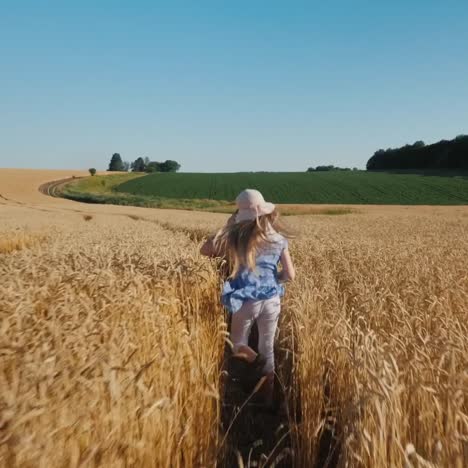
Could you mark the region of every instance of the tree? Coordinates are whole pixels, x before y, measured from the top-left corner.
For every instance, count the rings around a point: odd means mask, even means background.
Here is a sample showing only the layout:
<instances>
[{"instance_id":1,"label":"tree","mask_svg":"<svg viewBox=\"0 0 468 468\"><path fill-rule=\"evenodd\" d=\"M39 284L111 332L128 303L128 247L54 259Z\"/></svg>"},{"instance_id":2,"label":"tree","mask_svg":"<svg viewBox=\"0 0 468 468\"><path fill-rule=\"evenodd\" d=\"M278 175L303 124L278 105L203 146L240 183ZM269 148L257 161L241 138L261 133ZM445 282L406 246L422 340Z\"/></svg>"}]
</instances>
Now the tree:
<instances>
[{"instance_id":1,"label":"tree","mask_svg":"<svg viewBox=\"0 0 468 468\"><path fill-rule=\"evenodd\" d=\"M376 151L373 156L369 159L366 166L367 170L454 170L459 169L464 170L468 169L468 137L459 136L452 140L442 140L436 143L427 145L422 141L417 141L412 145L405 145L399 148Z\"/></svg>"},{"instance_id":2,"label":"tree","mask_svg":"<svg viewBox=\"0 0 468 468\"><path fill-rule=\"evenodd\" d=\"M130 163L128 161L124 161L123 164L123 169L126 173L127 172L130 170Z\"/></svg>"},{"instance_id":3,"label":"tree","mask_svg":"<svg viewBox=\"0 0 468 468\"><path fill-rule=\"evenodd\" d=\"M89 172L91 176L95 176L96 172L96 169L95 168L91 168L90 167Z\"/></svg>"},{"instance_id":4,"label":"tree","mask_svg":"<svg viewBox=\"0 0 468 468\"><path fill-rule=\"evenodd\" d=\"M146 170L147 165L145 163L144 159L141 157L139 157L131 164L131 168L133 172L145 172Z\"/></svg>"},{"instance_id":5,"label":"tree","mask_svg":"<svg viewBox=\"0 0 468 468\"><path fill-rule=\"evenodd\" d=\"M176 161L170 160L165 160L167 161L163 162L152 161L147 164L146 165L145 171L148 172L176 172L180 169L181 165Z\"/></svg>"},{"instance_id":6,"label":"tree","mask_svg":"<svg viewBox=\"0 0 468 468\"><path fill-rule=\"evenodd\" d=\"M161 163L155 161L150 161L147 165L146 164L145 171L149 173L157 172L161 172Z\"/></svg>"},{"instance_id":7,"label":"tree","mask_svg":"<svg viewBox=\"0 0 468 468\"><path fill-rule=\"evenodd\" d=\"M335 171L350 171L351 169L347 167L342 167L331 165L320 165L315 168L313 167L309 167L306 172L316 172Z\"/></svg>"},{"instance_id":8,"label":"tree","mask_svg":"<svg viewBox=\"0 0 468 468\"><path fill-rule=\"evenodd\" d=\"M331 171L337 169L332 165L321 165L316 167L316 171L322 172L325 171Z\"/></svg>"},{"instance_id":9,"label":"tree","mask_svg":"<svg viewBox=\"0 0 468 468\"><path fill-rule=\"evenodd\" d=\"M112 156L109 166L108 171L124 171L124 167L120 154L116 153L115 152Z\"/></svg>"},{"instance_id":10,"label":"tree","mask_svg":"<svg viewBox=\"0 0 468 468\"><path fill-rule=\"evenodd\" d=\"M169 160L164 161L166 162L160 163L160 171L163 172L177 172L180 168L181 166L177 161Z\"/></svg>"}]
</instances>

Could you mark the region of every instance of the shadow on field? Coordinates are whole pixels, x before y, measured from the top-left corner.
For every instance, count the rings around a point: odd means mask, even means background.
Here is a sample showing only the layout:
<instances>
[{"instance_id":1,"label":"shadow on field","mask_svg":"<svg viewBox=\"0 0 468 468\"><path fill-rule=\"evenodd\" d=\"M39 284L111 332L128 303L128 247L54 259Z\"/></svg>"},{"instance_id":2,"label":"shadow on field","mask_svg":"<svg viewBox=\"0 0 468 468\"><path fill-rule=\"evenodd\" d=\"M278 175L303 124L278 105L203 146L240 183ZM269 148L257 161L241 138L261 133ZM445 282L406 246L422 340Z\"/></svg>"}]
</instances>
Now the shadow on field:
<instances>
[{"instance_id":1,"label":"shadow on field","mask_svg":"<svg viewBox=\"0 0 468 468\"><path fill-rule=\"evenodd\" d=\"M342 450L342 440L340 436L340 428L335 425L326 424L322 432L321 432L318 444L318 453L317 460L315 464L315 468L337 468L339 465L339 461ZM329 382L327 371L324 376L324 391L326 403L325 407L332 408L331 395L331 388ZM331 419L334 416L332 412L328 410L323 414L323 418L327 421Z\"/></svg>"},{"instance_id":2,"label":"shadow on field","mask_svg":"<svg viewBox=\"0 0 468 468\"><path fill-rule=\"evenodd\" d=\"M231 358L231 351L226 348L225 355L225 368L227 376L224 385L224 392L222 410L222 431L225 435L224 451L221 455L220 466L230 468L259 466L263 467L288 468L294 466L294 452L291 434L292 424L300 429L301 419L300 401L292 401L292 393L293 377L291 353L279 349L275 350L278 374L284 377L282 383L276 376L275 383L275 411L266 411L261 407L260 400L253 392L262 375L253 373L247 364L240 360ZM342 437L340 428L335 425L327 424L318 436L318 450L315 462L311 462L305 466L313 468L338 468L342 452ZM331 389L327 371L323 377L326 408L334 408ZM258 331L255 323L249 339L249 345L257 351ZM323 419L329 421L334 420L334 413L329 410L323 414Z\"/></svg>"},{"instance_id":3,"label":"shadow on field","mask_svg":"<svg viewBox=\"0 0 468 468\"><path fill-rule=\"evenodd\" d=\"M248 365L240 360L231 358L231 352L227 349L225 353L225 359L227 375L224 387L224 394L222 412L222 429L226 436L226 441L220 465L229 468L260 466L293 467L293 454L284 392L277 378L275 382L275 410L267 410L262 407L261 400L258 395L252 393L262 376L252 372ZM258 339L258 330L254 324L248 344L255 350Z\"/></svg>"}]
</instances>

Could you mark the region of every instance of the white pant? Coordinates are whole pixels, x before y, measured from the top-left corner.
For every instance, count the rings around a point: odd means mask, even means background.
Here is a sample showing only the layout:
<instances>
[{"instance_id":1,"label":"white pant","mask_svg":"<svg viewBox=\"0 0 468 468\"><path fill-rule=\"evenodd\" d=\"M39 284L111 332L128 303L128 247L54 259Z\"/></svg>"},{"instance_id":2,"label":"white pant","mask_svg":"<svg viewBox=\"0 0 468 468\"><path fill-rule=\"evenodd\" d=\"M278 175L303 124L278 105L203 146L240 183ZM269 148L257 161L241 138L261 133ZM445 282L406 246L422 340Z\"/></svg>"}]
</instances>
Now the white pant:
<instances>
[{"instance_id":1,"label":"white pant","mask_svg":"<svg viewBox=\"0 0 468 468\"><path fill-rule=\"evenodd\" d=\"M248 346L248 340L253 322L257 321L259 339L258 346L258 351L266 358L266 364L263 370L266 374L274 371L274 342L277 325L281 307L279 295L270 299L257 301L251 300L246 301L240 310L234 313L232 317L230 337L234 347L233 351L237 352L240 346Z\"/></svg>"}]
</instances>

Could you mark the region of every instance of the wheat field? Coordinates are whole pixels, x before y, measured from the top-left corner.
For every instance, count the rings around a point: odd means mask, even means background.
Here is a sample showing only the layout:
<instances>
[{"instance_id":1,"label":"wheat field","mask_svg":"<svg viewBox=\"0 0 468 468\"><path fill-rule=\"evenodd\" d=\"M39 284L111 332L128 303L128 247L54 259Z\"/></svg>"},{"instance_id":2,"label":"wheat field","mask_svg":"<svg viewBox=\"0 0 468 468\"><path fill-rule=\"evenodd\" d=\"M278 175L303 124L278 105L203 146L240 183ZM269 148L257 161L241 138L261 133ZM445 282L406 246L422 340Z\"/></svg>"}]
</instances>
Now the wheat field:
<instances>
[{"instance_id":1,"label":"wheat field","mask_svg":"<svg viewBox=\"0 0 468 468\"><path fill-rule=\"evenodd\" d=\"M0 465L10 467L115 466L182 467L227 466L468 467L468 207L359 207L353 214L288 217L287 222L298 234L291 246L299 277L287 289L277 342L278 378L285 392L287 446L277 443L271 449L254 440L249 450L237 446L222 415L226 392L225 359L227 320L219 304L218 262L202 258L198 252L202 238L224 222L227 215L116 206L86 205L42 195L36 190L41 183L82 173L0 170ZM248 425L244 408L236 417Z\"/></svg>"}]
</instances>

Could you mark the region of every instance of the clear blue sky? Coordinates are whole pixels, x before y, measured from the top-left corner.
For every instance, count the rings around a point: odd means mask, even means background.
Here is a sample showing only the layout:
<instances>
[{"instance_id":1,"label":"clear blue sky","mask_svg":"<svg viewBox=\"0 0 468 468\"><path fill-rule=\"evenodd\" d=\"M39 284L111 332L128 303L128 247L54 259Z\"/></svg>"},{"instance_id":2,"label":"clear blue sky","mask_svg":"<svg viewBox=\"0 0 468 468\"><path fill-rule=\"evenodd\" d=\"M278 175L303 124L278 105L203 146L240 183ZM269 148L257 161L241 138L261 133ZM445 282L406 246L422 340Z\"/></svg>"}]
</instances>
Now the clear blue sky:
<instances>
[{"instance_id":1,"label":"clear blue sky","mask_svg":"<svg viewBox=\"0 0 468 468\"><path fill-rule=\"evenodd\" d=\"M183 171L302 170L320 163L363 167L376 148L402 145L422 139L428 143L468 132L468 0L319 1L144 1L0 1L0 167L71 168L106 167L112 153L119 152L126 161L143 155L155 160L175 159L182 163Z\"/></svg>"}]
</instances>

